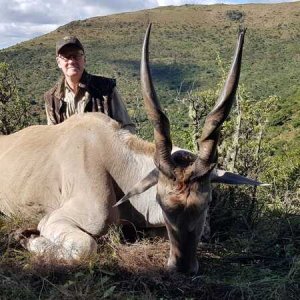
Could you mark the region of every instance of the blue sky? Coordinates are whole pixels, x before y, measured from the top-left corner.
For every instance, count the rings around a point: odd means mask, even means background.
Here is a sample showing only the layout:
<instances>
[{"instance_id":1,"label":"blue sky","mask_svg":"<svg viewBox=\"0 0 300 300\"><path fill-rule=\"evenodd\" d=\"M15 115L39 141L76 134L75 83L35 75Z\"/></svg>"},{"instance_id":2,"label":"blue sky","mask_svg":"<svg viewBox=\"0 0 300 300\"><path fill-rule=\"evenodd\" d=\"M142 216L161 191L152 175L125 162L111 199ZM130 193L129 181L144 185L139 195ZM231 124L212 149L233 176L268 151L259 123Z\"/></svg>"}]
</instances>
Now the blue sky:
<instances>
[{"instance_id":1,"label":"blue sky","mask_svg":"<svg viewBox=\"0 0 300 300\"><path fill-rule=\"evenodd\" d=\"M0 0L0 49L5 48L23 41L36 37L54 30L58 27L74 20L84 19L97 16L102 16L117 13L134 11L162 6L173 5L196 4L212 4L221 3L230 4L253 3L268 3L291 2L294 0L197 0L192 1L184 0L102 0L8 0Z\"/></svg>"}]
</instances>

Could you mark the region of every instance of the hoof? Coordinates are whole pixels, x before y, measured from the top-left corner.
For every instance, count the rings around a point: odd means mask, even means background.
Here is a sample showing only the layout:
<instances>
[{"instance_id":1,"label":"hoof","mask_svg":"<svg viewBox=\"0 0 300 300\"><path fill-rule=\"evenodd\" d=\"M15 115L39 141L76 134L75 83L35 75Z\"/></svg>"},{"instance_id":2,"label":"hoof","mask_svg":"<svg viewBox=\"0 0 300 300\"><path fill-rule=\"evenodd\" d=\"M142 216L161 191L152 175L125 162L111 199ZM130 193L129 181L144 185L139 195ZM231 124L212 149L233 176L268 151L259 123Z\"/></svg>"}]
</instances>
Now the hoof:
<instances>
[{"instance_id":1,"label":"hoof","mask_svg":"<svg viewBox=\"0 0 300 300\"><path fill-rule=\"evenodd\" d=\"M39 230L35 229L18 229L14 231L10 234L10 237L14 239L15 241L20 242L23 246L22 242L25 239L33 238L39 236L40 234Z\"/></svg>"}]
</instances>

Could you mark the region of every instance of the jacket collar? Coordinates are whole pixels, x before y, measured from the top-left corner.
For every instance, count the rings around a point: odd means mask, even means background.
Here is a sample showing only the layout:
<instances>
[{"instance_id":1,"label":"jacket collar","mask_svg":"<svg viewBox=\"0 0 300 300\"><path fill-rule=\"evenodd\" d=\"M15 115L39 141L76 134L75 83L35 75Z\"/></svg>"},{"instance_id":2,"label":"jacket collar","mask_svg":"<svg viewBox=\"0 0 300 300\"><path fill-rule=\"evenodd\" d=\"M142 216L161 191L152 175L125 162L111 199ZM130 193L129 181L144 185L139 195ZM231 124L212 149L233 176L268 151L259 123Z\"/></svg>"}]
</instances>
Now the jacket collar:
<instances>
[{"instance_id":1,"label":"jacket collar","mask_svg":"<svg viewBox=\"0 0 300 300\"><path fill-rule=\"evenodd\" d=\"M65 89L65 76L63 75L57 82L53 88L53 89L51 92L56 98L60 100L61 99L64 97ZM90 74L88 74L84 69L84 71L81 78L79 83L79 87L88 90L88 88L91 78Z\"/></svg>"}]
</instances>

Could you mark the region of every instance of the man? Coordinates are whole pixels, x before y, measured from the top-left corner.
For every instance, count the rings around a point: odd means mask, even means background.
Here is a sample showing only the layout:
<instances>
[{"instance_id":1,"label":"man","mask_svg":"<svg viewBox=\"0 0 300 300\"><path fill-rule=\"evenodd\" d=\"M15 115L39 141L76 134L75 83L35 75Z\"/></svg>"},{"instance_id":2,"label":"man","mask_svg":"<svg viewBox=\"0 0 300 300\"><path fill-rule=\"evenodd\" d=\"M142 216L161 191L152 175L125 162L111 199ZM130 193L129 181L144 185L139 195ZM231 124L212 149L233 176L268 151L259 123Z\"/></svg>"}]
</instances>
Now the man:
<instances>
[{"instance_id":1,"label":"man","mask_svg":"<svg viewBox=\"0 0 300 300\"><path fill-rule=\"evenodd\" d=\"M92 75L86 72L85 67L86 63L86 59L83 46L79 40L73 36L68 36L57 42L56 47L56 61L63 74L62 78L52 88L44 94L47 119L48 125L61 123L72 115L77 113L90 112L103 112L120 123L122 127L134 132L135 128L129 117L125 106L116 88L116 81L113 79Z\"/></svg>"}]
</instances>

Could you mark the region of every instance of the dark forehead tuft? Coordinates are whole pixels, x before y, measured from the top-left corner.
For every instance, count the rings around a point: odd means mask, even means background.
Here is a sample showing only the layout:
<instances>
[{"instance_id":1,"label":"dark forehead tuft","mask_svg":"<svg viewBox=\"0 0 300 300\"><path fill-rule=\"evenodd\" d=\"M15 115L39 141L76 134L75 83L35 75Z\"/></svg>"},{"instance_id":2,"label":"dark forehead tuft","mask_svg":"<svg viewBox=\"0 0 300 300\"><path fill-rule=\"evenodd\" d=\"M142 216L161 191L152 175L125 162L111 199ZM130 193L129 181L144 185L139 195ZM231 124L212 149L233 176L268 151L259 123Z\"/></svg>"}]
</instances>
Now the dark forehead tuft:
<instances>
[{"instance_id":1,"label":"dark forehead tuft","mask_svg":"<svg viewBox=\"0 0 300 300\"><path fill-rule=\"evenodd\" d=\"M183 150L178 150L172 154L172 158L176 165L182 167L186 167L192 164L196 160L197 156L194 154L190 152Z\"/></svg>"}]
</instances>

